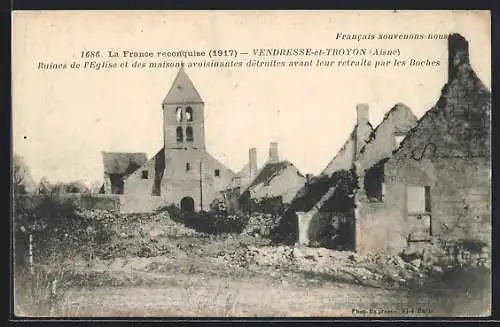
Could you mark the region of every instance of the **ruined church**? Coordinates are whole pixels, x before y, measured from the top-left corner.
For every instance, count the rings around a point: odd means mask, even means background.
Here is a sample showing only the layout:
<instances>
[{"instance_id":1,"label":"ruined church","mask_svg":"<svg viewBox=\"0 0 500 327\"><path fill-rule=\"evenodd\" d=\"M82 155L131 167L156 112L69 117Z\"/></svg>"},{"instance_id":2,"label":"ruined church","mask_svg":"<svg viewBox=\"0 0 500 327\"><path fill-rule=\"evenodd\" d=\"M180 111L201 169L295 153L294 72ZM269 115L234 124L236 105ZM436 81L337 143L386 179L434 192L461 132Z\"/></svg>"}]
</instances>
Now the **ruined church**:
<instances>
[{"instance_id":1,"label":"ruined church","mask_svg":"<svg viewBox=\"0 0 500 327\"><path fill-rule=\"evenodd\" d=\"M164 146L148 161L145 154L137 153L125 153L103 152L104 174L104 185L102 193L111 194L120 194L120 212L147 212L163 206L174 204L187 211L208 210L212 202L217 196L232 180L235 175L233 171L214 158L206 149L204 113L205 105L203 100L182 66L162 103L163 116Z\"/></svg>"}]
</instances>

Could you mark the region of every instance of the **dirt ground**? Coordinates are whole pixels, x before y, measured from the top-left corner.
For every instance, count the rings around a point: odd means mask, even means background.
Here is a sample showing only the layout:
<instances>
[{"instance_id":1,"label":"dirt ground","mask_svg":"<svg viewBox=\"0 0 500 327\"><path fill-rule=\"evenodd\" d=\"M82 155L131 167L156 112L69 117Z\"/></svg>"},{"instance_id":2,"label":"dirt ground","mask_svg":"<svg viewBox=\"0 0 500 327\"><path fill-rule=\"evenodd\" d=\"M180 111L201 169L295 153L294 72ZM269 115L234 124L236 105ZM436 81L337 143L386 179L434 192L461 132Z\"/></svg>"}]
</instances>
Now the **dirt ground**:
<instances>
[{"instance_id":1,"label":"dirt ground","mask_svg":"<svg viewBox=\"0 0 500 327\"><path fill-rule=\"evenodd\" d=\"M206 277L202 274L187 276L169 276L165 275L158 279L156 284L147 284L140 286L124 286L71 289L67 290L65 302L67 306L60 314L68 316L147 316L228 317L281 316L285 317L354 316L470 316L473 309L479 316L484 303L474 301L469 294L464 298L455 298L443 295L439 298L428 296L413 296L405 291L379 289L344 283L324 282L312 279L305 281L298 281L288 277L276 280L259 277L228 278Z\"/></svg>"},{"instance_id":2,"label":"dirt ground","mask_svg":"<svg viewBox=\"0 0 500 327\"><path fill-rule=\"evenodd\" d=\"M113 230L113 236L108 242L95 249L96 257L90 262L85 247L63 263L53 266L39 267L48 271L58 269L60 273L46 282L54 287L55 295L33 306L20 295L16 302L16 314L21 316L138 317L150 316L159 317L266 317L337 317L438 316L442 317L463 316L486 316L490 312L488 273L481 278L476 274L453 276L441 271L436 272L434 284L416 285L413 281L421 280L421 270L392 257L361 258L348 252L287 246L273 246L267 239L246 235L232 235L214 236L198 233L170 220L165 214L146 217L128 217L126 222L110 217L109 228Z\"/></svg>"},{"instance_id":3,"label":"dirt ground","mask_svg":"<svg viewBox=\"0 0 500 327\"><path fill-rule=\"evenodd\" d=\"M100 262L95 268L79 270L80 275L74 274L60 289L58 305L50 311L52 316L106 317L131 316L168 317L172 316L183 317L322 317L357 316L361 317L414 316L456 316L487 315L487 303L488 293L463 293L456 289L435 289L431 291L413 291L402 289L385 289L326 279L322 276L277 270L265 270L257 271L240 268L223 271L219 267L198 261L194 264L180 259L175 261L160 256L152 260L148 258L129 260L127 264L122 260L113 260L109 262ZM82 283L74 282L81 279Z\"/></svg>"},{"instance_id":4,"label":"dirt ground","mask_svg":"<svg viewBox=\"0 0 500 327\"><path fill-rule=\"evenodd\" d=\"M305 287L296 284L292 281L285 284L278 281L267 280L263 277L243 278L232 280L210 277L204 278L201 274L190 278L174 276L157 286L118 287L76 290L72 291L68 300L74 306L66 309L67 314L98 316L171 316L244 317L283 316L350 316L353 309L368 308L375 304L382 308L399 308L401 297L393 292L377 289L367 291L361 286L344 284L312 285ZM392 303L386 303L389 298Z\"/></svg>"}]
</instances>

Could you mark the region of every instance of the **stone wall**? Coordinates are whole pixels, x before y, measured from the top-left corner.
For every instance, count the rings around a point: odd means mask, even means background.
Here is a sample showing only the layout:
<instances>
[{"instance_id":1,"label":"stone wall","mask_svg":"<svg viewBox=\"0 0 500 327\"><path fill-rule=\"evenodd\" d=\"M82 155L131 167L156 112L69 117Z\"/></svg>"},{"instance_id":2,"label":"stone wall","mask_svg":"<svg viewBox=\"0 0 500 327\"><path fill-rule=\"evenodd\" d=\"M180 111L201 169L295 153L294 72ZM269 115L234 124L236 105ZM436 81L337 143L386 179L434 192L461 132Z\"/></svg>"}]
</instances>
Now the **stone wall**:
<instances>
[{"instance_id":1,"label":"stone wall","mask_svg":"<svg viewBox=\"0 0 500 327\"><path fill-rule=\"evenodd\" d=\"M167 158L166 165L167 168L162 183L162 197L164 197L166 203L180 205L181 200L185 197L193 198L195 210L203 210L208 211L212 202L221 196L221 192L229 185L234 176L233 172L218 161L205 151L201 150L170 150ZM189 163L189 171L186 170L186 163ZM200 175L202 179L200 186ZM218 176L215 174L218 170Z\"/></svg>"},{"instance_id":2,"label":"stone wall","mask_svg":"<svg viewBox=\"0 0 500 327\"><path fill-rule=\"evenodd\" d=\"M358 211L358 237L357 241L359 252L367 252L380 250L399 251L407 245L407 239L412 229L414 217L408 215L408 195L407 191L409 186L425 186L430 187L431 225L431 238L436 238L444 240L456 240L467 239L480 240L490 244L491 226L491 169L489 160L485 158L467 159L454 158L434 160L425 159L418 162L412 159L396 156L388 161L385 166L386 193L382 202L370 204L361 192Z\"/></svg>"},{"instance_id":3,"label":"stone wall","mask_svg":"<svg viewBox=\"0 0 500 327\"><path fill-rule=\"evenodd\" d=\"M89 194L71 193L63 194L57 195L57 198L62 201L69 201L77 207L84 209L95 209L113 211L117 212L120 211L120 196L115 194ZM35 207L40 204L44 196L42 195L34 195L21 195L20 199L23 203L25 205L29 207Z\"/></svg>"},{"instance_id":4,"label":"stone wall","mask_svg":"<svg viewBox=\"0 0 500 327\"><path fill-rule=\"evenodd\" d=\"M125 190L121 201L123 210L127 212L150 212L164 205L173 204L180 206L181 199L188 197L194 199L194 210L209 210L210 203L221 196L221 192L233 179L234 173L214 158L204 150L169 150L165 164L166 168L162 175L158 194L154 192L155 177L157 172L156 161L156 156L151 159L142 167L136 171L125 180ZM143 174L148 174L145 179ZM163 154L159 152L158 156Z\"/></svg>"},{"instance_id":5,"label":"stone wall","mask_svg":"<svg viewBox=\"0 0 500 327\"><path fill-rule=\"evenodd\" d=\"M368 143L362 149L358 159L361 165L362 169L368 169L370 168L382 159L390 157L392 153L398 146L395 135L403 135L416 125L417 121L416 117L408 107L403 104L398 103L386 113L386 115L381 123L377 127Z\"/></svg>"},{"instance_id":6,"label":"stone wall","mask_svg":"<svg viewBox=\"0 0 500 327\"><path fill-rule=\"evenodd\" d=\"M120 201L120 213L141 213L152 212L157 209L166 205L165 201L162 197L143 194L139 196L133 195L128 195L120 195L119 199Z\"/></svg>"},{"instance_id":7,"label":"stone wall","mask_svg":"<svg viewBox=\"0 0 500 327\"><path fill-rule=\"evenodd\" d=\"M479 158L471 159L466 158L462 159L442 159L435 164L436 170L436 190L433 194L435 199L435 205L432 211L436 213L435 231L439 238L446 240L462 239L472 239L490 243L491 231L491 166L489 160Z\"/></svg>"},{"instance_id":8,"label":"stone wall","mask_svg":"<svg viewBox=\"0 0 500 327\"><path fill-rule=\"evenodd\" d=\"M152 196L155 174L155 156L149 160L142 166L124 180L124 195L127 195L127 197L144 197L146 198Z\"/></svg>"}]
</instances>

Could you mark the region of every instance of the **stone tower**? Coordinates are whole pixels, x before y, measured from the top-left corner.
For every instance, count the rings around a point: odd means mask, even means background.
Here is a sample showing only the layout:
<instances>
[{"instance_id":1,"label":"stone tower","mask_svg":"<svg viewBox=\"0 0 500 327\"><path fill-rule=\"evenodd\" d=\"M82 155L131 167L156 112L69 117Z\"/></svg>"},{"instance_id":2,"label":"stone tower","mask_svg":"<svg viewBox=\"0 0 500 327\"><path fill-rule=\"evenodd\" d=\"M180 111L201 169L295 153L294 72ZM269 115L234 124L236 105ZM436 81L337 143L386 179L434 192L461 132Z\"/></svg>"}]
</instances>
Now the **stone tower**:
<instances>
[{"instance_id":1,"label":"stone tower","mask_svg":"<svg viewBox=\"0 0 500 327\"><path fill-rule=\"evenodd\" d=\"M230 183L235 175L233 171L228 168L209 153L206 148L204 125L204 103L182 66L162 103L163 114L164 148L128 177L124 182L125 198L120 209L130 212L147 212L166 205L175 205L187 213L200 210L208 211L214 200L222 196L222 192Z\"/></svg>"},{"instance_id":2,"label":"stone tower","mask_svg":"<svg viewBox=\"0 0 500 327\"><path fill-rule=\"evenodd\" d=\"M165 151L173 149L196 150L205 150L204 115L204 103L194 86L182 67L179 71L171 87L162 104L163 111L164 139Z\"/></svg>"}]
</instances>

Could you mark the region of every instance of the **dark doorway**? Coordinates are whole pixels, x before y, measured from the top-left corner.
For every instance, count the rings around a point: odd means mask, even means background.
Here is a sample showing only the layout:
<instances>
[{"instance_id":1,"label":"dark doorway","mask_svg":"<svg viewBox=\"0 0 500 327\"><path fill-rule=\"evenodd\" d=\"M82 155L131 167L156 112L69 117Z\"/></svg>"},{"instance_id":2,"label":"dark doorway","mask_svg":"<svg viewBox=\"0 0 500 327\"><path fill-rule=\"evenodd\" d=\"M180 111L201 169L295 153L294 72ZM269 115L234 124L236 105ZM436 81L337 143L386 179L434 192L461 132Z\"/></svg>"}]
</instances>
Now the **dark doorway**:
<instances>
[{"instance_id":1,"label":"dark doorway","mask_svg":"<svg viewBox=\"0 0 500 327\"><path fill-rule=\"evenodd\" d=\"M193 198L189 197L183 197L180 203L181 208L183 212L194 212L194 202Z\"/></svg>"},{"instance_id":2,"label":"dark doorway","mask_svg":"<svg viewBox=\"0 0 500 327\"><path fill-rule=\"evenodd\" d=\"M124 187L123 176L120 174L109 174L111 186L111 193L114 194L123 194L124 192Z\"/></svg>"}]
</instances>

